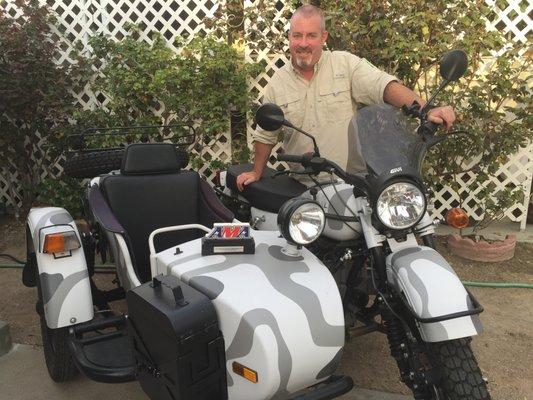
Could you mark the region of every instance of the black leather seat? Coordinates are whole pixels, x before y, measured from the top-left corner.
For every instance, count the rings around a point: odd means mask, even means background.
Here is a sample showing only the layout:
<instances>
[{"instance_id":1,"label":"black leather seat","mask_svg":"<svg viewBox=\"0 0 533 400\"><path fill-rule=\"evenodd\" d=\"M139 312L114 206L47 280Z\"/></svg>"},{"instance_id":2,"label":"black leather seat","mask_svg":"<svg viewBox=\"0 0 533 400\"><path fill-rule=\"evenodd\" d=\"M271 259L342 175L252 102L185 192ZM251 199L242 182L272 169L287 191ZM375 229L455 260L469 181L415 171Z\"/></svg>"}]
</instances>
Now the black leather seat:
<instances>
[{"instance_id":1,"label":"black leather seat","mask_svg":"<svg viewBox=\"0 0 533 400\"><path fill-rule=\"evenodd\" d=\"M258 181L246 186L242 192L237 191L236 178L240 173L251 171L253 166L252 164L239 164L230 166L227 172L226 181L227 186L232 190L239 193L251 203L255 207L269 212L277 213L282 205L288 200L292 198L300 195L307 190L307 187L294 179L286 175L282 175L272 178L276 171L266 167L261 179Z\"/></svg>"},{"instance_id":2,"label":"black leather seat","mask_svg":"<svg viewBox=\"0 0 533 400\"><path fill-rule=\"evenodd\" d=\"M98 200L98 193L94 194L91 208L101 222L112 231L122 228L122 233L126 239L134 268L142 283L150 279L148 237L153 230L168 226L197 223L210 227L216 222L231 222L234 218L233 214L222 205L209 185L201 179L197 172L181 170L174 146L170 144L161 144L134 144L127 147L123 159L120 175L108 175L101 178L99 186L105 202ZM185 230L159 234L154 241L156 252L202 236L205 232L196 230ZM109 208L106 215L105 209L106 203Z\"/></svg>"}]
</instances>

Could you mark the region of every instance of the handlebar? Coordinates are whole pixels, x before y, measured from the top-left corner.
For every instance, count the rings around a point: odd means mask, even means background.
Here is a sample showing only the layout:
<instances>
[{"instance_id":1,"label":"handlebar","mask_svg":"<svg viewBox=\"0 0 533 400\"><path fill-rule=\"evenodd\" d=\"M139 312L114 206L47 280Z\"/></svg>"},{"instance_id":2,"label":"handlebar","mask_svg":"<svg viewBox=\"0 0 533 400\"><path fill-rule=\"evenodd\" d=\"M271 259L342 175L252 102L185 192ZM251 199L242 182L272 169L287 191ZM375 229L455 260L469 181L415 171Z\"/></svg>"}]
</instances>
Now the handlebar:
<instances>
[{"instance_id":1,"label":"handlebar","mask_svg":"<svg viewBox=\"0 0 533 400\"><path fill-rule=\"evenodd\" d=\"M303 164L305 160L306 156L305 154L303 155L280 154L279 154L277 156L277 160L280 161L291 162Z\"/></svg>"},{"instance_id":2,"label":"handlebar","mask_svg":"<svg viewBox=\"0 0 533 400\"><path fill-rule=\"evenodd\" d=\"M364 190L368 191L368 184L364 179L359 176L353 175L345 171L337 164L325 158L308 153L301 155L279 154L276 160L298 163L307 169L304 173L312 174L316 174L320 172L324 172L333 173L342 179L347 183L352 184Z\"/></svg>"},{"instance_id":3,"label":"handlebar","mask_svg":"<svg viewBox=\"0 0 533 400\"><path fill-rule=\"evenodd\" d=\"M420 126L418 129L418 133L426 140L427 136L432 137L435 133L439 127L439 124L437 124L431 121L424 121Z\"/></svg>"}]
</instances>

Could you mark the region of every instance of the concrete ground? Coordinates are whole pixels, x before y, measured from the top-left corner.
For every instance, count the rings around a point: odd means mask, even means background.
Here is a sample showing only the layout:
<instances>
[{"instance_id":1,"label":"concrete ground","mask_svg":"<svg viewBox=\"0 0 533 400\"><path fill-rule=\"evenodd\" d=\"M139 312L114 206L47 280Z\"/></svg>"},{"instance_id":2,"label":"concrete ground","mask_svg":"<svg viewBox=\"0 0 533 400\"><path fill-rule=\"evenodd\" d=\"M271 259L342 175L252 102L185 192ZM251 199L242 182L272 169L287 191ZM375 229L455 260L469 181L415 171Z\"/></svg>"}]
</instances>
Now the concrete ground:
<instances>
[{"instance_id":1,"label":"concrete ground","mask_svg":"<svg viewBox=\"0 0 533 400\"><path fill-rule=\"evenodd\" d=\"M90 400L112 399L117 400L148 400L147 396L143 393L138 383L134 382L119 384L109 384L94 382L84 377L80 376L71 382L58 384L52 381L49 377L45 365L43 353L41 348L28 345L14 345L10 352L0 357L0 400ZM354 389L340 400L409 400L411 397L360 389Z\"/></svg>"}]
</instances>

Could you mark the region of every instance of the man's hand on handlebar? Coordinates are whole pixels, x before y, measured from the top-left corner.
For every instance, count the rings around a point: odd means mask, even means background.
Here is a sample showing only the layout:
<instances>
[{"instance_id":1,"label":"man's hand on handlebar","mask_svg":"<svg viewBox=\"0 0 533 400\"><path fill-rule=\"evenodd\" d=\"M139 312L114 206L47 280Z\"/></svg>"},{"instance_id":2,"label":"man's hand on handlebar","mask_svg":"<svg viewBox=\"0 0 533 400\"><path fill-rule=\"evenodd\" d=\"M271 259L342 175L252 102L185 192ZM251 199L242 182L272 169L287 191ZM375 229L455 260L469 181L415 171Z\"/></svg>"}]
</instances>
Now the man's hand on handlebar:
<instances>
[{"instance_id":1,"label":"man's hand on handlebar","mask_svg":"<svg viewBox=\"0 0 533 400\"><path fill-rule=\"evenodd\" d=\"M443 106L441 107L437 107L433 108L428 112L427 116L427 120L433 122L437 124L444 124L447 130L449 130L455 121L456 117L453 108L450 106Z\"/></svg>"},{"instance_id":2,"label":"man's hand on handlebar","mask_svg":"<svg viewBox=\"0 0 533 400\"><path fill-rule=\"evenodd\" d=\"M237 188L241 191L243 190L245 186L257 181L261 178L260 174L259 174L254 171L249 171L251 172L245 172L239 175L236 180Z\"/></svg>"}]
</instances>

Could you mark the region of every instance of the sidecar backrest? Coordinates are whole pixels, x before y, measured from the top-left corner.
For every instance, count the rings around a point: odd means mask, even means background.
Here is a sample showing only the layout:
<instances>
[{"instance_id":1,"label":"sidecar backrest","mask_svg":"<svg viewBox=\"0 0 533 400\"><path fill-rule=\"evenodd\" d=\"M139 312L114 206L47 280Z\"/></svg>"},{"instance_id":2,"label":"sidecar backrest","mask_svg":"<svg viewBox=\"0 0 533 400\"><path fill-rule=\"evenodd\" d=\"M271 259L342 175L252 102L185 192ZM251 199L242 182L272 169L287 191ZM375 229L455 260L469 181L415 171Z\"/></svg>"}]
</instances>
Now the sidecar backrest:
<instances>
[{"instance_id":1,"label":"sidecar backrest","mask_svg":"<svg viewBox=\"0 0 533 400\"><path fill-rule=\"evenodd\" d=\"M209 227L215 222L228 222L233 220L233 214L222 205L209 185L194 171L180 170L179 162L173 144L135 144L127 147L122 163L121 174L104 176L100 181L100 189L116 221L122 226L134 268L142 283L150 279L148 236L154 230L166 226L199 223ZM155 246L157 251L200 237L204 233L197 230L188 230L165 233L158 235L155 240Z\"/></svg>"},{"instance_id":2,"label":"sidecar backrest","mask_svg":"<svg viewBox=\"0 0 533 400\"><path fill-rule=\"evenodd\" d=\"M306 186L287 175L283 175L272 178L276 171L266 167L260 180L251 184L246 186L242 192L239 192L236 183L237 176L244 172L252 171L253 164L239 164L230 166L227 172L226 181L228 187L235 192L240 194L249 201L251 205L262 210L277 213L282 205L288 200L298 196L307 190Z\"/></svg>"}]
</instances>

